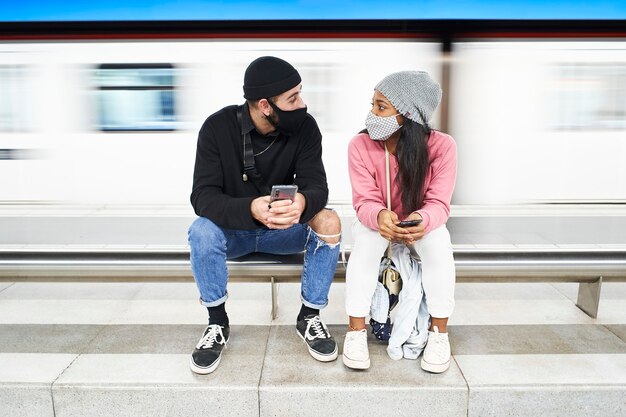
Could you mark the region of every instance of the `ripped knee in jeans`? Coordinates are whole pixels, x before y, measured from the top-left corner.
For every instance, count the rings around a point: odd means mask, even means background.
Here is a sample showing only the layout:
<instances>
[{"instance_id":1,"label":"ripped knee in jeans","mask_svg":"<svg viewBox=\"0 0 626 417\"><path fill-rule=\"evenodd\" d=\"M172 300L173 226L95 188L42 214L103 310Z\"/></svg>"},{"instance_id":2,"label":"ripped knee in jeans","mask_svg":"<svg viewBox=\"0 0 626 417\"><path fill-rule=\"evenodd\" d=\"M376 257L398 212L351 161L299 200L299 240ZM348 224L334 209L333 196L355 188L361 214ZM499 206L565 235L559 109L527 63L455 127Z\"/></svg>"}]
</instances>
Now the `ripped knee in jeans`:
<instances>
[{"instance_id":1,"label":"ripped knee in jeans","mask_svg":"<svg viewBox=\"0 0 626 417\"><path fill-rule=\"evenodd\" d=\"M309 222L309 226L319 239L321 244L322 241L333 247L340 243L341 233L341 221L335 211L330 209L323 209Z\"/></svg>"}]
</instances>

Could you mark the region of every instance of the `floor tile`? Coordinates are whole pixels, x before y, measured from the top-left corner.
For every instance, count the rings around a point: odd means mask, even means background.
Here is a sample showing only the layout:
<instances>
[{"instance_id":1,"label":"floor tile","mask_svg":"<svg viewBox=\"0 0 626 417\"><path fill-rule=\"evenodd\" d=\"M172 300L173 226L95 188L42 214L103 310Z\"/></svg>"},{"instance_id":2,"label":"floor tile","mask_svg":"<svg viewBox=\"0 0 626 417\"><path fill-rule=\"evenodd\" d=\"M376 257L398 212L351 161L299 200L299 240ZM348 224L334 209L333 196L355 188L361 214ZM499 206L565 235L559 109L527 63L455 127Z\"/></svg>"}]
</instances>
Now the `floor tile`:
<instances>
[{"instance_id":1,"label":"floor tile","mask_svg":"<svg viewBox=\"0 0 626 417\"><path fill-rule=\"evenodd\" d=\"M455 289L455 300L553 300L562 300L566 297L548 283L457 283Z\"/></svg>"},{"instance_id":2,"label":"floor tile","mask_svg":"<svg viewBox=\"0 0 626 417\"><path fill-rule=\"evenodd\" d=\"M29 353L0 353L0 384L9 383L27 383L48 384L48 386L61 375L61 374L77 356L76 354Z\"/></svg>"},{"instance_id":3,"label":"floor tile","mask_svg":"<svg viewBox=\"0 0 626 417\"><path fill-rule=\"evenodd\" d=\"M0 301L0 324L106 324L127 308L129 301L107 300L32 300L6 299Z\"/></svg>"},{"instance_id":4,"label":"floor tile","mask_svg":"<svg viewBox=\"0 0 626 417\"><path fill-rule=\"evenodd\" d=\"M219 367L211 375L199 376L189 370L189 354L82 354L53 385L56 417L79 417L110 416L111 410L115 410L116 417L167 415L259 416L258 385L269 329L265 326L233 326L230 340Z\"/></svg>"},{"instance_id":5,"label":"floor tile","mask_svg":"<svg viewBox=\"0 0 626 417\"><path fill-rule=\"evenodd\" d=\"M580 325L504 325L482 326L475 325L463 326L450 326L449 331L453 354L458 355L537 354L569 354L626 353L626 343L604 326L590 324Z\"/></svg>"},{"instance_id":6,"label":"floor tile","mask_svg":"<svg viewBox=\"0 0 626 417\"><path fill-rule=\"evenodd\" d=\"M619 325L606 325L605 327L608 329L623 341L626 342L626 324L621 324Z\"/></svg>"},{"instance_id":7,"label":"floor tile","mask_svg":"<svg viewBox=\"0 0 626 417\"><path fill-rule=\"evenodd\" d=\"M622 400L626 394L626 354L580 354L556 355L455 355L455 359L459 365L467 381L470 392L468 416L542 416L546 417L559 416L623 416L626 411L626 403Z\"/></svg>"},{"instance_id":8,"label":"floor tile","mask_svg":"<svg viewBox=\"0 0 626 417\"><path fill-rule=\"evenodd\" d=\"M622 324L626 323L626 299L602 299L600 303L598 313L597 322L603 324Z\"/></svg>"},{"instance_id":9,"label":"floor tile","mask_svg":"<svg viewBox=\"0 0 626 417\"><path fill-rule=\"evenodd\" d=\"M592 324L596 322L575 306L573 302L569 300L506 300L458 300L449 322L452 325L527 325L536 324L540 325L553 324Z\"/></svg>"},{"instance_id":10,"label":"floor tile","mask_svg":"<svg viewBox=\"0 0 626 417\"><path fill-rule=\"evenodd\" d=\"M187 325L149 324L135 325L107 325L90 342L81 352L99 354L188 354L192 351L206 327L205 325Z\"/></svg>"},{"instance_id":11,"label":"floor tile","mask_svg":"<svg viewBox=\"0 0 626 417\"><path fill-rule=\"evenodd\" d=\"M51 390L52 383L70 364L77 355L65 354L0 353L0 415L10 417L55 417Z\"/></svg>"},{"instance_id":12,"label":"floor tile","mask_svg":"<svg viewBox=\"0 0 626 417\"><path fill-rule=\"evenodd\" d=\"M300 283L282 283L278 285L278 306L277 317L272 324L281 325L295 325L296 319L301 307L301 288ZM320 314L323 320L328 324L347 324L348 317L345 312L345 283L333 283L330 289L328 299L329 299L328 306L321 310Z\"/></svg>"},{"instance_id":13,"label":"floor tile","mask_svg":"<svg viewBox=\"0 0 626 417\"><path fill-rule=\"evenodd\" d=\"M13 353L82 353L88 345L100 332L104 330L105 326L101 325L63 324L0 324L0 352Z\"/></svg>"},{"instance_id":14,"label":"floor tile","mask_svg":"<svg viewBox=\"0 0 626 417\"><path fill-rule=\"evenodd\" d=\"M355 371L344 367L340 356L335 362L325 363L318 362L309 355L303 342L291 326L274 326L271 330L265 364L259 390L261 409L261 416L290 415L308 416L331 415L342 416L355 415L370 415L374 409L377 416L383 414L397 416L430 416L435 415L466 416L467 390L463 377L454 363L448 372L440 375L429 374L421 370L418 361L402 360L396 361L390 360L382 344L370 340L371 369L364 371ZM330 326L330 330L339 344L341 352L345 327Z\"/></svg>"},{"instance_id":15,"label":"floor tile","mask_svg":"<svg viewBox=\"0 0 626 417\"><path fill-rule=\"evenodd\" d=\"M10 299L19 300L131 300L139 290L143 284L139 283L91 283L69 282L19 282L4 291L0 292L0 300L6 300Z\"/></svg>"}]
</instances>

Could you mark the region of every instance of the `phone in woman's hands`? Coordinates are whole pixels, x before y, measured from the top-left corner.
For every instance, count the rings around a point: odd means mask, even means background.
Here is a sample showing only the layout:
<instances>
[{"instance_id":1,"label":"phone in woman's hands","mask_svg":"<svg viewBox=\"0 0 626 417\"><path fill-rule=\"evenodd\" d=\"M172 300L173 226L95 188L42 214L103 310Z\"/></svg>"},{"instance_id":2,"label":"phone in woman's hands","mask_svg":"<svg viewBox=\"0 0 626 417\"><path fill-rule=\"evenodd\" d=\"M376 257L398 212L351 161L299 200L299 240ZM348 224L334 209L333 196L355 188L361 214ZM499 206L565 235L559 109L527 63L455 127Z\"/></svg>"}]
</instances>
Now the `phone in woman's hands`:
<instances>
[{"instance_id":1,"label":"phone in woman's hands","mask_svg":"<svg viewBox=\"0 0 626 417\"><path fill-rule=\"evenodd\" d=\"M397 226L404 228L409 227L413 227L419 225L421 222L422 224L422 219L417 219L415 220L409 220L401 221Z\"/></svg>"}]
</instances>

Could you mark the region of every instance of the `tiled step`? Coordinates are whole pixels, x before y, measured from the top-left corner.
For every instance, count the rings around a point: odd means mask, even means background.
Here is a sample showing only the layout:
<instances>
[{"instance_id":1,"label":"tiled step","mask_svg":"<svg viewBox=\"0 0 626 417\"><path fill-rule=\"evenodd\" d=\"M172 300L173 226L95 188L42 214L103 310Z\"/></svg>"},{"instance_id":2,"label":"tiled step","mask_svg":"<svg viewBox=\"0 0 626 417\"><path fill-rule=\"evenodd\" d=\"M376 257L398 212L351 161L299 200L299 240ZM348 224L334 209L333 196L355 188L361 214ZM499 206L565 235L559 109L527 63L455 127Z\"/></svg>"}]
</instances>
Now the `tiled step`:
<instances>
[{"instance_id":1,"label":"tiled step","mask_svg":"<svg viewBox=\"0 0 626 417\"><path fill-rule=\"evenodd\" d=\"M626 354L621 354L562 354L494 355L457 355L455 359L463 371L469 390L468 415L473 417L490 416L626 416Z\"/></svg>"},{"instance_id":2,"label":"tiled step","mask_svg":"<svg viewBox=\"0 0 626 417\"><path fill-rule=\"evenodd\" d=\"M232 285L227 308L233 321L231 339L218 369L209 376L194 375L188 368L189 355L204 328L207 313L193 300L198 296L192 284L46 284L22 283L0 285L0 417L185 416L475 416L593 416L624 417L626 408L626 284L608 284L598 321L589 319L568 302L571 290L567 284L465 284L457 286L457 306L449 328L454 360L448 372L438 376L422 371L417 361L389 359L383 346L370 338L371 369L357 372L345 368L340 359L331 363L319 363L309 356L301 339L295 333L294 319L299 307L299 287L295 284L284 285L278 293L282 300L277 321L269 318L269 289L262 284ZM341 349L346 327L341 286L332 286L330 306L322 312Z\"/></svg>"},{"instance_id":3,"label":"tiled step","mask_svg":"<svg viewBox=\"0 0 626 417\"><path fill-rule=\"evenodd\" d=\"M626 411L626 347L626 325L606 327L597 325L511 326L450 326L454 360L449 371L439 376L421 371L418 361L389 359L383 345L370 339L371 368L367 371L353 371L344 367L340 359L331 363L320 363L311 358L292 325L232 326L231 339L218 369L212 375L198 376L188 370L189 353L204 327L200 325L62 325L0 325L0 403L6 416L70 417L211 415L216 416L387 416L562 416L623 416ZM345 326L329 326L341 347Z\"/></svg>"},{"instance_id":4,"label":"tiled step","mask_svg":"<svg viewBox=\"0 0 626 417\"><path fill-rule=\"evenodd\" d=\"M411 360L392 361L387 355L384 345L378 343L370 336L370 357L372 365L368 371L355 371L345 368L341 359L329 364L316 363L314 359L306 356L304 342L296 335L293 326L274 326L271 331L259 389L260 411L261 416L391 416L465 416L468 397L467 385L459 369L454 362L449 371L441 375L428 374L419 368L419 361ZM342 348L345 328L331 326L331 330Z\"/></svg>"}]
</instances>

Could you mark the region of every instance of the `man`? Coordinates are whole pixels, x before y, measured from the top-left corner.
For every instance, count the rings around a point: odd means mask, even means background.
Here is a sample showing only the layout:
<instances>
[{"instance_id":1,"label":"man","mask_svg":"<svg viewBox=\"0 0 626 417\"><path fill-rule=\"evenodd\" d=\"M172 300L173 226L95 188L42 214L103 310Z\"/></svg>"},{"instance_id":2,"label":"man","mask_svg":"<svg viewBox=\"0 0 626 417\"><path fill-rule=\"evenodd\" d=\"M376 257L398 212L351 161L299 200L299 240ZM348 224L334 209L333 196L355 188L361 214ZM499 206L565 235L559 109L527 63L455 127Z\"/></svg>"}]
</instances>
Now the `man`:
<instances>
[{"instance_id":1,"label":"man","mask_svg":"<svg viewBox=\"0 0 626 417\"><path fill-rule=\"evenodd\" d=\"M193 372L204 374L212 373L219 364L223 350L229 338L229 322L225 309L228 276L226 260L255 252L286 254L305 251L301 290L302 307L296 321L297 332L306 343L310 354L316 359L325 362L337 359L337 345L319 315L319 310L326 306L329 288L333 278L339 253L340 221L336 213L325 208L328 197L326 176L322 161L321 133L313 117L309 115L301 96L301 77L292 65L279 58L268 56L255 59L246 69L243 89L246 102L243 106L228 106L208 117L199 131L191 201L198 218L189 229L192 269L200 294L200 301L209 311L209 324L193 351L190 364ZM298 191L293 200L270 201L269 190L271 185L298 185Z\"/></svg>"}]
</instances>

